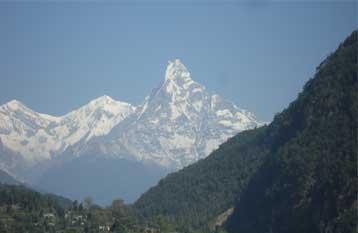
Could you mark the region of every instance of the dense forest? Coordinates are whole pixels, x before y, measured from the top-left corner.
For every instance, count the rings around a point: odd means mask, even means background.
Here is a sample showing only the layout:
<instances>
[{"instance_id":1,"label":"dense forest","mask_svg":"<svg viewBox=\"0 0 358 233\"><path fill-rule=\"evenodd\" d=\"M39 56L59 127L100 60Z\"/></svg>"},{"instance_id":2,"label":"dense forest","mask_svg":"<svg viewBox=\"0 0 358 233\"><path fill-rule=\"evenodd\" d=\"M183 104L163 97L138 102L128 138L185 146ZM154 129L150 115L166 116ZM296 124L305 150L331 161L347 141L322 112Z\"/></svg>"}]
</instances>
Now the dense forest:
<instances>
[{"instance_id":1,"label":"dense forest","mask_svg":"<svg viewBox=\"0 0 358 233\"><path fill-rule=\"evenodd\" d=\"M126 205L120 200L114 200L109 207L100 207L87 198L81 202L73 201L53 195L39 193L20 185L0 185L0 232L11 233L39 232L70 233L112 232L121 233L157 232L168 233L206 233L210 232L253 233L271 232L280 233L308 232L345 233L357 232L357 135L358 107L357 56L358 32L354 31L338 48L336 52L332 54L320 64L314 77L308 81L299 95L284 111L276 115L272 123L266 126L240 133L223 144L208 157L175 173L170 174L149 190L132 205Z\"/></svg>"}]
</instances>

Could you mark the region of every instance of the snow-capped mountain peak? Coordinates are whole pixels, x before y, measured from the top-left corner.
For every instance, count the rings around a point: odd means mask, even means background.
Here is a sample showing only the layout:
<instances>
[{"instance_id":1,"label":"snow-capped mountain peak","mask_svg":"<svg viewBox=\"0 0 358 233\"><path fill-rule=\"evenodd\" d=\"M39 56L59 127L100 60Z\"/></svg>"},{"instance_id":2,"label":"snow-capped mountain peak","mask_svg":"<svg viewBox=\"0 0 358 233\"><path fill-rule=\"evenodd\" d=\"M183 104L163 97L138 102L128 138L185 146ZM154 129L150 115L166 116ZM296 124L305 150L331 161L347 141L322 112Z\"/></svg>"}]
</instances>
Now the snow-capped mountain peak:
<instances>
[{"instance_id":1,"label":"snow-capped mountain peak","mask_svg":"<svg viewBox=\"0 0 358 233\"><path fill-rule=\"evenodd\" d=\"M21 102L17 100L12 100L0 106L0 129L3 127L10 127L6 123L10 121L15 122L16 122L16 119L21 119L22 123L23 122L27 121L28 125L31 121L33 127L35 127L40 126L45 127L52 121L56 122L61 118L45 114L38 113L34 111ZM17 128L21 127L21 123L17 122ZM0 136L1 134L1 129L0 131Z\"/></svg>"},{"instance_id":2,"label":"snow-capped mountain peak","mask_svg":"<svg viewBox=\"0 0 358 233\"><path fill-rule=\"evenodd\" d=\"M100 97L99 97L91 101L85 105L65 115L64 118L73 117L71 116L77 117L81 116L82 117L88 117L91 113L95 113L96 111L97 115L100 111L104 112L106 112L109 114L115 115L123 113L125 114L128 111L133 111L136 109L132 105L128 103L115 100L110 97L110 96L105 95Z\"/></svg>"},{"instance_id":3,"label":"snow-capped mountain peak","mask_svg":"<svg viewBox=\"0 0 358 233\"><path fill-rule=\"evenodd\" d=\"M179 59L175 59L173 62L169 60L165 75L165 81L160 89L158 89L158 92L164 90L167 94L167 95L171 96L172 102L176 102L177 101L182 102L190 98L190 96L197 92L201 92L205 90L205 87L196 82L191 78L191 74L183 63Z\"/></svg>"},{"instance_id":4,"label":"snow-capped mountain peak","mask_svg":"<svg viewBox=\"0 0 358 233\"><path fill-rule=\"evenodd\" d=\"M135 107L127 103L115 100L108 96L104 95L91 101L84 106L66 115L64 118L68 121L76 122L77 127L81 129L81 132L86 132L87 135L85 139L87 141L93 137L98 136L102 136L109 133L111 129L121 121L131 114L135 111ZM73 137L83 137L83 133L79 133L79 135L73 135ZM73 140L76 142L81 139L77 140Z\"/></svg>"},{"instance_id":5,"label":"snow-capped mountain peak","mask_svg":"<svg viewBox=\"0 0 358 233\"><path fill-rule=\"evenodd\" d=\"M35 112L18 101L14 100L0 106L0 146L22 156L27 163L36 164L42 161L50 161L54 158L77 158L84 155L95 155L113 158L123 158L136 161L153 163L174 170L179 169L207 156L220 144L237 133L260 125L252 113L239 108L235 105L219 96L208 92L204 86L193 80L189 71L179 59L169 61L165 74L165 78L161 85L145 98L144 103L136 107L124 102L117 101L106 95L96 98L85 105L63 116L52 116ZM10 167L2 166L12 172L16 171Z\"/></svg>"},{"instance_id":6,"label":"snow-capped mountain peak","mask_svg":"<svg viewBox=\"0 0 358 233\"><path fill-rule=\"evenodd\" d=\"M0 111L5 112L22 112L26 113L30 115L36 115L36 112L35 112L29 108L21 102L15 99L8 102L3 105L0 106Z\"/></svg>"},{"instance_id":7,"label":"snow-capped mountain peak","mask_svg":"<svg viewBox=\"0 0 358 233\"><path fill-rule=\"evenodd\" d=\"M108 153L112 156L126 156L141 161L150 161L171 169L178 169L188 165L206 156L220 144L230 137L239 132L259 125L260 123L247 111L240 109L230 102L224 100L217 95L213 95L207 91L204 86L196 82L191 78L191 74L185 66L178 58L173 61L169 61L165 74L165 79L161 86L153 90L151 94L147 96L143 104L139 106L131 121L127 122L126 130L119 130L116 135L111 135L111 139L100 146L103 153ZM115 151L121 148L119 152Z\"/></svg>"},{"instance_id":8,"label":"snow-capped mountain peak","mask_svg":"<svg viewBox=\"0 0 358 233\"><path fill-rule=\"evenodd\" d=\"M88 104L93 105L98 105L96 106L100 105L104 106L109 104L110 105L114 104L115 103L122 103L122 102L114 100L114 99L107 95L103 95L103 96L97 98L89 102Z\"/></svg>"},{"instance_id":9,"label":"snow-capped mountain peak","mask_svg":"<svg viewBox=\"0 0 358 233\"><path fill-rule=\"evenodd\" d=\"M6 107L5 106L14 110L18 109L19 108L25 108L25 106L19 101L15 99L12 100L3 105L2 107Z\"/></svg>"}]
</instances>

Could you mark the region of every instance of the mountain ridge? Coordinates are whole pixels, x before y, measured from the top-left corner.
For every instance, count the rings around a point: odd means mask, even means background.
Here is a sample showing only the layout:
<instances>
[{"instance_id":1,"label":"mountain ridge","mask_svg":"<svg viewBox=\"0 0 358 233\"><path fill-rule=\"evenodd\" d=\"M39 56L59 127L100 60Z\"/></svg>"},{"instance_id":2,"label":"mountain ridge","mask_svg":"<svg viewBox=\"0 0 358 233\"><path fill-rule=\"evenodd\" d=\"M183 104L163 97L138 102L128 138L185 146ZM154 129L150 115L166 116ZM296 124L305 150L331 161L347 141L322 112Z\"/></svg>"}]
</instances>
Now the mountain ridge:
<instances>
[{"instance_id":1,"label":"mountain ridge","mask_svg":"<svg viewBox=\"0 0 358 233\"><path fill-rule=\"evenodd\" d=\"M87 143L93 138L104 136L108 134L125 119L134 113L137 119L131 125L137 125L145 115L152 114L147 121L142 124L156 124L161 120L154 114L161 114L170 121L175 121L181 118L188 122L193 122L192 126L196 131L200 131L201 123L198 121L211 120L200 115L200 111L214 111L209 118L218 117L211 124L218 123L216 127L222 127L221 131L225 131L225 136L213 136L211 143L212 146L202 145L202 147L207 147L204 152L199 152L195 158L187 158L188 161L183 163L179 162L174 167L180 168L202 158L213 150L219 143L240 131L257 126L261 124L252 113L238 108L235 104L222 99L219 95L207 93L205 87L191 79L191 74L179 59L175 59L173 62L169 61L164 80L158 88L153 89L152 93L146 97L143 103L136 107L124 102L117 101L106 95L99 97L76 109L62 116L54 116L34 111L18 100L12 100L0 106L0 138L4 146L17 153L24 155L24 160L33 160L33 163L51 158L64 152L67 148L82 142ZM143 152L137 152L134 145L128 145L127 150L132 151L139 159L143 159ZM185 143L193 144L192 139L182 137L174 140L181 141L183 148ZM155 105L156 109L147 110L148 105ZM159 162L157 163L167 166L170 161ZM163 111L159 111L163 104L167 105ZM162 152L162 159L166 158L164 154L169 152ZM203 102L208 106L203 110ZM220 109L220 104L224 108L228 109ZM155 142L163 144L165 142Z\"/></svg>"},{"instance_id":2,"label":"mountain ridge","mask_svg":"<svg viewBox=\"0 0 358 233\"><path fill-rule=\"evenodd\" d=\"M266 160L252 179L236 204L234 213L227 222L226 226L229 232L242 232L253 233L270 231L280 233L290 232L294 233L303 232L355 232L357 228L357 166L358 92L357 58L358 46L358 31L356 30L318 67L314 78L307 82L303 91L295 101L274 120L270 130L282 135L272 142L274 151Z\"/></svg>"},{"instance_id":3,"label":"mountain ridge","mask_svg":"<svg viewBox=\"0 0 358 233\"><path fill-rule=\"evenodd\" d=\"M116 124L134 110L132 106L123 102L115 101L107 96L103 96L91 101L87 104L62 116L53 116L41 113L35 112L19 101L13 100L5 104L0 106L0 137L3 143L7 148L24 155L24 160L40 160L49 159L56 154L60 153L68 146L76 143L83 137L89 138L106 134ZM113 121L108 121L109 118Z\"/></svg>"}]
</instances>

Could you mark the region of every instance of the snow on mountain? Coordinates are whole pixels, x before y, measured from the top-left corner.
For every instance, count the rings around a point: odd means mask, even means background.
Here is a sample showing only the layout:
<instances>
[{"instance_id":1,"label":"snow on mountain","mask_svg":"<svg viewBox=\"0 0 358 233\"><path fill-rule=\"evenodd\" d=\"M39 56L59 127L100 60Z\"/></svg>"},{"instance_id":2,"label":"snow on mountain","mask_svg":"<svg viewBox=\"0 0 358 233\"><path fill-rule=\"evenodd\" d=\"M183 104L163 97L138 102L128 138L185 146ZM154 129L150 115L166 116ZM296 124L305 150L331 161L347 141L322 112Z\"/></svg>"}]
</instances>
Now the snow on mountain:
<instances>
[{"instance_id":1,"label":"snow on mountain","mask_svg":"<svg viewBox=\"0 0 358 233\"><path fill-rule=\"evenodd\" d=\"M61 153L69 146L74 144L83 139L88 140L94 137L102 136L108 133L113 127L130 114L134 112L135 108L129 104L113 100L109 96L104 96L90 102L86 105L66 115L59 117L38 113L30 109L17 100L13 100L1 106L0 107L0 139L2 146L22 155L24 159L31 164L35 164L41 161L50 159L57 154Z\"/></svg>"},{"instance_id":2,"label":"snow on mountain","mask_svg":"<svg viewBox=\"0 0 358 233\"><path fill-rule=\"evenodd\" d=\"M150 94L131 116L120 124L108 135L103 138L101 142L95 141L84 147L74 149L78 155L89 154L95 150L96 154L100 153L114 157L126 158L144 162L153 162L170 169L179 169L207 156L223 142L238 132L261 125L252 113L241 109L217 95L212 95L201 85L193 80L190 73L180 60L177 59L167 65L164 82Z\"/></svg>"},{"instance_id":3,"label":"snow on mountain","mask_svg":"<svg viewBox=\"0 0 358 233\"><path fill-rule=\"evenodd\" d=\"M57 131L62 133L64 131L66 136L64 140L67 144L72 145L80 140L84 137L86 141L94 137L102 136L108 134L112 128L124 119L129 115L134 112L135 108L130 104L114 100L108 96L103 96L94 100L93 100L86 105L68 114L63 117L61 127L56 128ZM68 135L68 130L72 128L76 129L74 133Z\"/></svg>"},{"instance_id":4,"label":"snow on mountain","mask_svg":"<svg viewBox=\"0 0 358 233\"><path fill-rule=\"evenodd\" d=\"M18 101L14 100L0 106L0 147L3 147L17 155L15 160L7 167L0 161L1 167L11 172L17 167L16 162L22 156L27 166L30 167L44 161L49 161L55 158L75 158L88 154L113 158L119 158L154 164L174 170L179 169L207 156L222 143L230 137L241 131L262 125L252 113L239 108L231 102L225 100L218 95L209 93L205 87L193 80L189 71L178 58L168 64L163 82L147 96L142 104L136 108L127 103L116 101L109 97L105 96L93 100L82 107L63 116L52 116L35 112Z\"/></svg>"}]
</instances>

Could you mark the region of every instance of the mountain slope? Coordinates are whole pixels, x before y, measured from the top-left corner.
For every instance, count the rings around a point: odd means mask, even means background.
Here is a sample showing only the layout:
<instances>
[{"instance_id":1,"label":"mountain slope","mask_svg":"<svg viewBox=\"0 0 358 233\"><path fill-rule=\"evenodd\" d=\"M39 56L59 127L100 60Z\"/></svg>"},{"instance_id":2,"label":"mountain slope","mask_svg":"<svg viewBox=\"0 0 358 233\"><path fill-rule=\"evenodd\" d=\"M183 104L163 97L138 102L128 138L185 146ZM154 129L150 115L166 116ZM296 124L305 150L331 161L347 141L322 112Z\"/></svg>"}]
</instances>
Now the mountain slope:
<instances>
[{"instance_id":1,"label":"mountain slope","mask_svg":"<svg viewBox=\"0 0 358 233\"><path fill-rule=\"evenodd\" d=\"M0 170L0 184L17 185L22 184L14 178L4 171Z\"/></svg>"},{"instance_id":2,"label":"mountain slope","mask_svg":"<svg viewBox=\"0 0 358 233\"><path fill-rule=\"evenodd\" d=\"M291 104L289 108L276 117L275 121L269 127L272 132L277 132L283 138L287 138L287 133L294 132L294 136L284 143L278 138L272 142L273 146L271 155L250 182L248 188L243 192L234 212L227 225L230 232L274 232L278 233L291 232L355 232L357 225L357 169L358 89L357 71L358 33L356 30L336 51L320 65L314 78L307 83L304 90L296 101Z\"/></svg>"},{"instance_id":3,"label":"mountain slope","mask_svg":"<svg viewBox=\"0 0 358 233\"><path fill-rule=\"evenodd\" d=\"M142 196L134 205L140 215L147 219L162 214L175 224L180 232L191 232L200 229L204 232L208 232L209 225L216 221L216 217L238 203L234 213L228 223L228 229L233 232L351 232L356 226L355 220L357 188L356 184L357 142L357 50L356 31L336 52L321 64L314 79L309 81L296 101L274 119L269 126L243 132L223 144L207 158L166 177Z\"/></svg>"}]
</instances>

